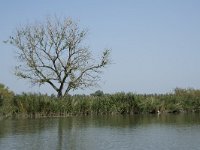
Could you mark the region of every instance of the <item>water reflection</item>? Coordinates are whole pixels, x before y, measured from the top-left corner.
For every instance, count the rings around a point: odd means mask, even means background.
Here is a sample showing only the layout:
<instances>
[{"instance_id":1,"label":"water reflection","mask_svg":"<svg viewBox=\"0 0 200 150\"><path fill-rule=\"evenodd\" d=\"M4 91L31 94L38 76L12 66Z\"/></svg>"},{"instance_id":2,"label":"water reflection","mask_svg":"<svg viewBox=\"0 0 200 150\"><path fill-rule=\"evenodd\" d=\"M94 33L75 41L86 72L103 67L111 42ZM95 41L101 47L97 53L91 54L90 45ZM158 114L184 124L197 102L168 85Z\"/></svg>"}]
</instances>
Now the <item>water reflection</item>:
<instances>
[{"instance_id":1,"label":"water reflection","mask_svg":"<svg viewBox=\"0 0 200 150\"><path fill-rule=\"evenodd\" d=\"M0 121L0 149L6 150L15 149L25 150L26 149L57 149L84 150L119 149L170 149L188 149L200 147L200 135L198 134L200 130L200 120L198 114L181 114L179 115L145 115L123 116L119 116L79 117L57 118L35 119L4 120Z\"/></svg>"}]
</instances>

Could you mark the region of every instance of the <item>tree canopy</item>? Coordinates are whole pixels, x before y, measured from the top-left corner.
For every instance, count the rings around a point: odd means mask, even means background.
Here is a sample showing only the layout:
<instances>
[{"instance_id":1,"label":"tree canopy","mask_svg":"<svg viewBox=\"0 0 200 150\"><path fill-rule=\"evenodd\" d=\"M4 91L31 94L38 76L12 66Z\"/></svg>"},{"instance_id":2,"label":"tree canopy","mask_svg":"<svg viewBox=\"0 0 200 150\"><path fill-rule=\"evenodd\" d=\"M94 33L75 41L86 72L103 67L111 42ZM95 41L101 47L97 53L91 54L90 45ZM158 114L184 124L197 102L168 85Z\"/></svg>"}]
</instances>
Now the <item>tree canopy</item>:
<instances>
[{"instance_id":1,"label":"tree canopy","mask_svg":"<svg viewBox=\"0 0 200 150\"><path fill-rule=\"evenodd\" d=\"M46 83L50 85L57 93L57 96L60 97L68 94L70 90L82 89L96 85L97 85L100 78L100 74L103 68L109 64L110 50L106 49L104 50L100 60L98 61L95 60L90 49L86 46L84 46L83 41L85 38L87 33L85 29L81 29L79 25L74 21L69 18L60 19L54 18L48 18L45 22L29 25L16 29L15 33L6 41L17 48L17 58L20 63L16 67L15 74L19 77L24 79L28 79L33 84L42 85Z\"/></svg>"}]
</instances>

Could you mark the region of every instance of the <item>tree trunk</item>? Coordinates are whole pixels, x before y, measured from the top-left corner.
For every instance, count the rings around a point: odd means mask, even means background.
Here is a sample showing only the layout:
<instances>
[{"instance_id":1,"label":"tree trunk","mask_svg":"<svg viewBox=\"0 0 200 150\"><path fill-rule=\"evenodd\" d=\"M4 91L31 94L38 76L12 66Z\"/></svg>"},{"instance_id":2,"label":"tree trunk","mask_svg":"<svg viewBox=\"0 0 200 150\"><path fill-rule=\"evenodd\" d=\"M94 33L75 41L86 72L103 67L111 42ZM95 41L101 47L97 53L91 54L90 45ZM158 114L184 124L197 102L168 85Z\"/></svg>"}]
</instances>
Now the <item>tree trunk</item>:
<instances>
[{"instance_id":1,"label":"tree trunk","mask_svg":"<svg viewBox=\"0 0 200 150\"><path fill-rule=\"evenodd\" d=\"M57 98L61 98L63 95L62 94L62 90L58 90L57 93Z\"/></svg>"}]
</instances>

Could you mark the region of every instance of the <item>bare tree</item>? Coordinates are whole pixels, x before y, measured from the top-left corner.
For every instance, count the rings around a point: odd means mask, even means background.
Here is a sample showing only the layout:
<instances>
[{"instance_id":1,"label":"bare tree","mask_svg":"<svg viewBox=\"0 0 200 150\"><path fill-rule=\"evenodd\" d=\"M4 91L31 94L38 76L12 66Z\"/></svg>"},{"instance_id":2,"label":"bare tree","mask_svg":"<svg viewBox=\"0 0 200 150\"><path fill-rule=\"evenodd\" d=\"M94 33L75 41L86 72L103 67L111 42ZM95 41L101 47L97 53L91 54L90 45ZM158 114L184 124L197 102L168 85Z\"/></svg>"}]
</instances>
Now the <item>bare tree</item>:
<instances>
[{"instance_id":1,"label":"bare tree","mask_svg":"<svg viewBox=\"0 0 200 150\"><path fill-rule=\"evenodd\" d=\"M83 46L82 43L86 35L86 30L80 28L77 23L72 20L73 19L66 18L62 20L55 18L49 18L43 23L39 23L32 25L28 25L19 29L17 29L13 36L11 36L7 42L17 47L17 57L20 62L20 65L16 66L16 70L15 75L21 78L30 80L32 84L37 84L41 85L46 83L53 87L53 89L57 92L57 96L60 97L67 95L70 90L75 90L79 88L83 89L97 84L97 82L100 78L99 73L103 70L100 70L109 64L109 60L110 50L105 50L102 55L100 62L96 62L90 51L88 47Z\"/></svg>"}]
</instances>

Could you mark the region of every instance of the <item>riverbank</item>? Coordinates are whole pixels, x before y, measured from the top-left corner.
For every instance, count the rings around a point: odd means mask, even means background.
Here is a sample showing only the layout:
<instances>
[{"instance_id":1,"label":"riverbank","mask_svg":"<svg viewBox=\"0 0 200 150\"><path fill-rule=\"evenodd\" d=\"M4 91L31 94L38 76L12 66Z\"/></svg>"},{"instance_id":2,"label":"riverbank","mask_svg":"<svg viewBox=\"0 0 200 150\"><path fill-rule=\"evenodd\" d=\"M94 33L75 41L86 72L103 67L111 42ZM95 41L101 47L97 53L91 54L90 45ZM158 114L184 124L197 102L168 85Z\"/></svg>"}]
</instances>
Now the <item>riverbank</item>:
<instances>
[{"instance_id":1,"label":"riverbank","mask_svg":"<svg viewBox=\"0 0 200 150\"><path fill-rule=\"evenodd\" d=\"M173 93L165 94L148 94L150 95L142 94L127 93L105 94L79 95L69 96L62 98L58 98L54 96L43 95L39 94L26 94L26 93L19 95L9 94L2 96L1 94L0 105L0 116L4 118L19 116L24 117L51 117L81 115L119 115L146 114L150 113L154 114L159 113L181 113L200 112L200 90L188 89L176 89Z\"/></svg>"}]
</instances>

